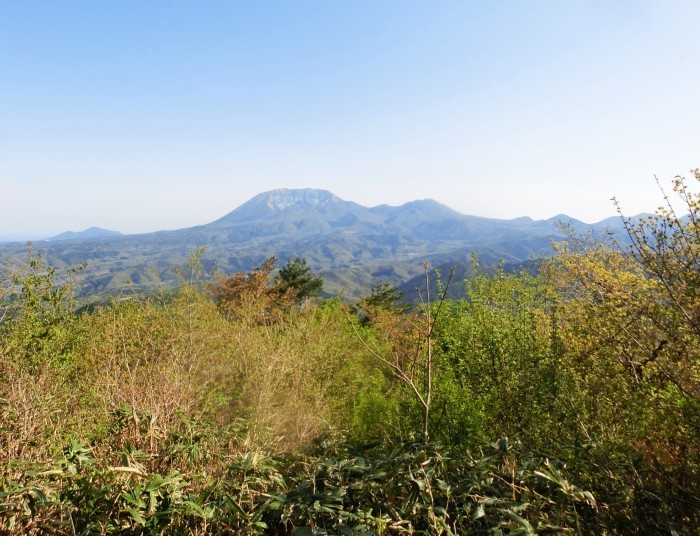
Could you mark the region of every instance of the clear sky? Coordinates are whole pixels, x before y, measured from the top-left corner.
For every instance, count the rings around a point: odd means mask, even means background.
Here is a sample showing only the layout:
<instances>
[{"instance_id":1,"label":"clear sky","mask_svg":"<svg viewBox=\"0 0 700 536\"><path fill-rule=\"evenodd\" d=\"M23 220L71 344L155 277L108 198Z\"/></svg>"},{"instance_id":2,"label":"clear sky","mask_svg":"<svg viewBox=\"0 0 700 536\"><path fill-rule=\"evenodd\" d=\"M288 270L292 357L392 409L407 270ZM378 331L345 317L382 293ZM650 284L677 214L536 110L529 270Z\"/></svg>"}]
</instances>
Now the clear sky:
<instances>
[{"instance_id":1,"label":"clear sky","mask_svg":"<svg viewBox=\"0 0 700 536\"><path fill-rule=\"evenodd\" d=\"M261 192L282 187L318 187L369 207L431 197L463 213L502 218L527 215L539 220L563 213L590 223L615 214L610 198L617 195L628 214L654 210L661 201L653 175L664 183L700 165L700 2L664 0L497 1L393 0L184 1L4 0L0 3L0 238L39 238L95 226L130 233L187 227L215 220Z\"/></svg>"}]
</instances>

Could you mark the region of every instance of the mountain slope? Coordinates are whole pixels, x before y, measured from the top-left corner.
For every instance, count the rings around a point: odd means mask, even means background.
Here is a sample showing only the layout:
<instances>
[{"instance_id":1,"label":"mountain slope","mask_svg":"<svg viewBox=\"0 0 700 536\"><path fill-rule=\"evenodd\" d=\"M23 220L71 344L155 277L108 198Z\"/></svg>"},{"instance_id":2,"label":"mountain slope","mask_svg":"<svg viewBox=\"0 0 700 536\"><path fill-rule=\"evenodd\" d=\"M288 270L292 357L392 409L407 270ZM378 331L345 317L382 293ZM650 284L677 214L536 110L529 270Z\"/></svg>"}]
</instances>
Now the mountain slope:
<instances>
[{"instance_id":1,"label":"mountain slope","mask_svg":"<svg viewBox=\"0 0 700 536\"><path fill-rule=\"evenodd\" d=\"M307 258L314 270L325 275L327 292L343 292L349 297L358 296L369 289L368 282L379 277L387 277L397 285L421 273L423 260L428 259L436 266L455 258L468 259L471 252L478 251L485 259L515 263L551 253L550 241L564 238L563 231L556 226L556 219L571 219L564 216L549 220L535 221L529 218L502 220L463 215L433 200L418 200L399 206L382 205L370 208L340 199L328 191L311 189L282 189L260 194L224 216L210 223L185 229L137 235L105 236L70 236L70 240L52 240L34 245L34 251L43 254L52 265L65 270L84 261L89 264L80 282L82 294L118 292L125 289L128 281L137 290L147 290L177 282L173 267L185 266L190 252L205 247L203 261L207 270L222 273L251 270L273 254L283 263L289 258L299 256ZM0 256L26 258L26 248L16 244L0 245ZM576 230L582 232L598 228L576 221Z\"/></svg>"}]
</instances>

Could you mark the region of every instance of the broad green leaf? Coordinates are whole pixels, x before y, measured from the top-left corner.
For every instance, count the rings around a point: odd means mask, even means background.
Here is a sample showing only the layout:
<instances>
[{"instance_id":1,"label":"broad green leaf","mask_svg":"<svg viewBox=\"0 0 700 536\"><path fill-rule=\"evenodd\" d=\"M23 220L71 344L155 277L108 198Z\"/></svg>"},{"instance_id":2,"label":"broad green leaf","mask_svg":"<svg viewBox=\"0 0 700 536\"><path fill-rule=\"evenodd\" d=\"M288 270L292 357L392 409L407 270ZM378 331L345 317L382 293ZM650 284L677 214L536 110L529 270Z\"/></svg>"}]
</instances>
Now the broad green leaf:
<instances>
[{"instance_id":1,"label":"broad green leaf","mask_svg":"<svg viewBox=\"0 0 700 536\"><path fill-rule=\"evenodd\" d=\"M144 525L146 524L146 520L143 518L138 510L132 508L128 508L127 510L133 519L138 523Z\"/></svg>"}]
</instances>

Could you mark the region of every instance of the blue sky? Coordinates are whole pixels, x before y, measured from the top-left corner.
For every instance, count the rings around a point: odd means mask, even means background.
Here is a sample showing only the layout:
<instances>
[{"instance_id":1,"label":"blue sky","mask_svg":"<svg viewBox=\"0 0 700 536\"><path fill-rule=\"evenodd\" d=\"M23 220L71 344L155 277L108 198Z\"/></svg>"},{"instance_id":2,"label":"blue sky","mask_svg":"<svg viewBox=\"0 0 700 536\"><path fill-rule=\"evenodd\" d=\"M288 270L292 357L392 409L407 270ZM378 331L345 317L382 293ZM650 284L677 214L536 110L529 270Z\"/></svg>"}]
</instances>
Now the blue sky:
<instances>
[{"instance_id":1,"label":"blue sky","mask_svg":"<svg viewBox=\"0 0 700 536\"><path fill-rule=\"evenodd\" d=\"M615 214L610 198L617 195L628 214L654 210L661 200L653 176L668 184L672 177L700 166L700 2L600 0L551 2L443 1L136 1L6 0L0 3L0 238L39 238L95 225L128 233L180 228L213 221L262 191L284 187L326 188L342 198L369 206L433 198L463 213L503 218L527 215L540 220L563 212L590 223Z\"/></svg>"}]
</instances>

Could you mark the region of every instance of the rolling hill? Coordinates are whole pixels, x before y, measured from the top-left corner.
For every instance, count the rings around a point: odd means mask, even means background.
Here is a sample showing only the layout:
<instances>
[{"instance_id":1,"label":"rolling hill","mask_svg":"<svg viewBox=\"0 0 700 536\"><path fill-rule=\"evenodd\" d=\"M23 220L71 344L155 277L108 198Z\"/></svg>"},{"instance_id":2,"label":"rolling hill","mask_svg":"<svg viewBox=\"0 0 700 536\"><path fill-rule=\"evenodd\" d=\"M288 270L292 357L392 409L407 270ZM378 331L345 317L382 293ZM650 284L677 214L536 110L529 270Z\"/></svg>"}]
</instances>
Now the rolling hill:
<instances>
[{"instance_id":1,"label":"rolling hill","mask_svg":"<svg viewBox=\"0 0 700 536\"><path fill-rule=\"evenodd\" d=\"M295 256L305 257L316 272L324 276L326 292L355 299L379 280L388 280L400 286L421 273L424 259L436 267L448 263L469 264L471 254L475 251L484 262L516 263L551 254L551 240L560 240L565 236L556 222L565 220L578 232L601 229L616 222L610 221L589 225L564 216L538 221L526 217L506 220L463 215L431 199L413 201L400 206L367 207L340 199L328 191L313 189L281 189L259 194L229 213L207 224L178 230L135 235L122 235L100 230L61 235L31 246L63 274L71 267L86 262L79 281L79 295L98 299L108 294L132 291L146 291L175 284L177 280L174 268L186 266L190 253L204 247L203 263L209 275L251 270L273 254L283 263ZM16 264L26 258L26 244L0 244L0 256Z\"/></svg>"},{"instance_id":2,"label":"rolling hill","mask_svg":"<svg viewBox=\"0 0 700 536\"><path fill-rule=\"evenodd\" d=\"M83 231L78 232L70 231L64 232L60 234L46 239L45 241L74 240L79 239L102 238L114 236L122 236L121 232L108 230L97 227L91 227Z\"/></svg>"}]
</instances>

